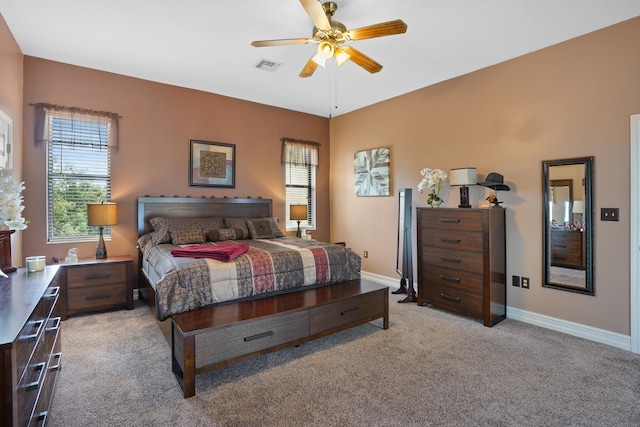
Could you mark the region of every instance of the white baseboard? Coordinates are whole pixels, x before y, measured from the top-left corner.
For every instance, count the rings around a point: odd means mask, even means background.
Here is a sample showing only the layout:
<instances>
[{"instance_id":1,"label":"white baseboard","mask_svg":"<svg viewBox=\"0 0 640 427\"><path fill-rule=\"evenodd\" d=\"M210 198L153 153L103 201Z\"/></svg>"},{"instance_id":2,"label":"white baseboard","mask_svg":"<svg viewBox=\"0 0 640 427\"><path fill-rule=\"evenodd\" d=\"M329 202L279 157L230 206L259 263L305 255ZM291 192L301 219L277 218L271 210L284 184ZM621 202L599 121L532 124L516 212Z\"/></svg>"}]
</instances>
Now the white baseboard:
<instances>
[{"instance_id":1,"label":"white baseboard","mask_svg":"<svg viewBox=\"0 0 640 427\"><path fill-rule=\"evenodd\" d=\"M507 306L507 318L513 319L545 328L593 341L609 345L626 350L631 351L631 343L630 336L628 336L585 325L527 311Z\"/></svg>"},{"instance_id":2,"label":"white baseboard","mask_svg":"<svg viewBox=\"0 0 640 427\"><path fill-rule=\"evenodd\" d=\"M391 278L363 271L361 271L361 278L367 280L384 285L397 289L400 287L400 278Z\"/></svg>"},{"instance_id":3,"label":"white baseboard","mask_svg":"<svg viewBox=\"0 0 640 427\"><path fill-rule=\"evenodd\" d=\"M630 351L631 351L631 341L630 336L620 334L548 316L507 306L507 318L513 319L548 329L604 344ZM360 276L364 279L398 289L400 284L400 279L393 278L362 271Z\"/></svg>"}]
</instances>

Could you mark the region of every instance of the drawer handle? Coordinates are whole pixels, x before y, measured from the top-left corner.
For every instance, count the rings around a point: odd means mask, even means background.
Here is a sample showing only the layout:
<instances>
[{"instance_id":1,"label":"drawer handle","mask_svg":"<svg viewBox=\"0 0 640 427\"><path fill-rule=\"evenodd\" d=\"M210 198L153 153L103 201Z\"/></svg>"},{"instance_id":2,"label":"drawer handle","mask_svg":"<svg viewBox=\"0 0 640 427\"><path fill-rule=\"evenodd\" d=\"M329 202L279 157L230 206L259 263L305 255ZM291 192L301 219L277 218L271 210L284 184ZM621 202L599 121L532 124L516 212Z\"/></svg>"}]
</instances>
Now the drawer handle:
<instances>
[{"instance_id":1,"label":"drawer handle","mask_svg":"<svg viewBox=\"0 0 640 427\"><path fill-rule=\"evenodd\" d=\"M88 301L104 299L107 299L111 297L111 294L109 293L105 293L107 294L103 294L89 295L84 298Z\"/></svg>"},{"instance_id":2,"label":"drawer handle","mask_svg":"<svg viewBox=\"0 0 640 427\"><path fill-rule=\"evenodd\" d=\"M39 335L42 327L44 323L44 320L39 320L34 322L34 327L36 327L36 332L33 334L23 336L21 339L25 341L35 341Z\"/></svg>"},{"instance_id":3,"label":"drawer handle","mask_svg":"<svg viewBox=\"0 0 640 427\"><path fill-rule=\"evenodd\" d=\"M25 387L26 391L31 391L36 390L40 387L44 372L45 362L41 362L34 366L34 370L36 370L40 371L38 375L38 379L35 381L31 383L26 384Z\"/></svg>"},{"instance_id":4,"label":"drawer handle","mask_svg":"<svg viewBox=\"0 0 640 427\"><path fill-rule=\"evenodd\" d=\"M557 248L567 248L567 246L565 245L561 245L556 244L552 245L552 247Z\"/></svg>"},{"instance_id":5,"label":"drawer handle","mask_svg":"<svg viewBox=\"0 0 640 427\"><path fill-rule=\"evenodd\" d=\"M52 326L45 329L46 332L50 332L57 331L60 327L61 317L56 317L51 319L54 323L55 326Z\"/></svg>"},{"instance_id":6,"label":"drawer handle","mask_svg":"<svg viewBox=\"0 0 640 427\"><path fill-rule=\"evenodd\" d=\"M244 341L247 342L263 338L268 337L274 335L274 332L272 331L269 331L250 336L244 338Z\"/></svg>"},{"instance_id":7,"label":"drawer handle","mask_svg":"<svg viewBox=\"0 0 640 427\"><path fill-rule=\"evenodd\" d=\"M441 274L440 277L443 280L452 282L456 282L456 283L460 282L460 278L452 277L444 275Z\"/></svg>"},{"instance_id":8,"label":"drawer handle","mask_svg":"<svg viewBox=\"0 0 640 427\"><path fill-rule=\"evenodd\" d=\"M456 218L439 218L439 221L445 223L459 223L460 221L460 219Z\"/></svg>"},{"instance_id":9,"label":"drawer handle","mask_svg":"<svg viewBox=\"0 0 640 427\"><path fill-rule=\"evenodd\" d=\"M460 303L460 298L458 297L451 296L441 293L440 296L442 298L449 301L456 302Z\"/></svg>"},{"instance_id":10,"label":"drawer handle","mask_svg":"<svg viewBox=\"0 0 640 427\"><path fill-rule=\"evenodd\" d=\"M455 238L441 237L440 240L444 242L453 243L460 243L460 239Z\"/></svg>"},{"instance_id":11,"label":"drawer handle","mask_svg":"<svg viewBox=\"0 0 640 427\"><path fill-rule=\"evenodd\" d=\"M43 426L46 425L46 420L48 413L48 411L44 411L38 414L37 415L36 420L39 424Z\"/></svg>"},{"instance_id":12,"label":"drawer handle","mask_svg":"<svg viewBox=\"0 0 640 427\"><path fill-rule=\"evenodd\" d=\"M51 291L48 295L44 295L45 298L55 298L59 295L60 287L58 286L56 287L51 288L50 287Z\"/></svg>"},{"instance_id":13,"label":"drawer handle","mask_svg":"<svg viewBox=\"0 0 640 427\"><path fill-rule=\"evenodd\" d=\"M360 310L360 307L357 307L341 312L341 315L344 316L349 315L356 312Z\"/></svg>"},{"instance_id":14,"label":"drawer handle","mask_svg":"<svg viewBox=\"0 0 640 427\"><path fill-rule=\"evenodd\" d=\"M461 260L458 258L451 258L443 256L440 256L440 259L445 262L458 263L460 263Z\"/></svg>"},{"instance_id":15,"label":"drawer handle","mask_svg":"<svg viewBox=\"0 0 640 427\"><path fill-rule=\"evenodd\" d=\"M555 256L554 254L553 259L556 260L566 260L568 259L567 257Z\"/></svg>"},{"instance_id":16,"label":"drawer handle","mask_svg":"<svg viewBox=\"0 0 640 427\"><path fill-rule=\"evenodd\" d=\"M50 366L49 369L51 371L59 371L60 369L61 356L61 352L59 352L52 355L51 358L56 359L57 361L56 365Z\"/></svg>"},{"instance_id":17,"label":"drawer handle","mask_svg":"<svg viewBox=\"0 0 640 427\"><path fill-rule=\"evenodd\" d=\"M95 279L100 279L107 278L111 277L111 273L103 273L101 274L87 274L83 277L86 279L90 279L88 280Z\"/></svg>"}]
</instances>

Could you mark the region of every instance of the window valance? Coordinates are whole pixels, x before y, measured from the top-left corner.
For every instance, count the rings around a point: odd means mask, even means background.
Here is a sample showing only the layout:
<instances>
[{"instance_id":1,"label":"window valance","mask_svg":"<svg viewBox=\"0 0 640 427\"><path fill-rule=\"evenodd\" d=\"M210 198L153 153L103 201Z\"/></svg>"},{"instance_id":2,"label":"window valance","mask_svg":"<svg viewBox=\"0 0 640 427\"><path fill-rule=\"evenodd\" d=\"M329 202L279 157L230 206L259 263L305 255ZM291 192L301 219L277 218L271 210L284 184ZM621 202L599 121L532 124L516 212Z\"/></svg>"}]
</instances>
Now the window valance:
<instances>
[{"instance_id":1,"label":"window valance","mask_svg":"<svg viewBox=\"0 0 640 427\"><path fill-rule=\"evenodd\" d=\"M53 117L70 119L75 126L79 126L81 122L83 126L92 127L102 127L106 124L107 131L105 135L101 135L100 140L95 142L98 144L106 145L117 149L119 144L119 115L115 113L97 111L83 108L62 106L45 103L33 104L35 108L35 118L34 141L36 147L50 141L52 137L51 122L50 118ZM74 133L79 134L78 129L76 128Z\"/></svg>"},{"instance_id":2,"label":"window valance","mask_svg":"<svg viewBox=\"0 0 640 427\"><path fill-rule=\"evenodd\" d=\"M319 150L320 144L316 142L299 140L288 138L282 138L282 164L286 163L301 166L312 166L317 167L319 163Z\"/></svg>"}]
</instances>

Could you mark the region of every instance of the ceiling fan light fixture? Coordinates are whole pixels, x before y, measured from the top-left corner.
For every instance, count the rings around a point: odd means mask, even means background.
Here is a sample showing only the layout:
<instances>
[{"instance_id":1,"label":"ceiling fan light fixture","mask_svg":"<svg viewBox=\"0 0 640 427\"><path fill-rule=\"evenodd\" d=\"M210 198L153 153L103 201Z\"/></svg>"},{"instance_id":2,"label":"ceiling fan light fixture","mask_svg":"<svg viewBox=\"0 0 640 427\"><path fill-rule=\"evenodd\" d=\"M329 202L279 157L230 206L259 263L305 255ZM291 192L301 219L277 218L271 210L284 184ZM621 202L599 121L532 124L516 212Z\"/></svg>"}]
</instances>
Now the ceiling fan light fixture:
<instances>
[{"instance_id":1,"label":"ceiling fan light fixture","mask_svg":"<svg viewBox=\"0 0 640 427\"><path fill-rule=\"evenodd\" d=\"M335 57L338 66L341 66L350 59L351 55L349 54L343 49L339 47L335 51L334 57Z\"/></svg>"},{"instance_id":2,"label":"ceiling fan light fixture","mask_svg":"<svg viewBox=\"0 0 640 427\"><path fill-rule=\"evenodd\" d=\"M317 50L317 54L324 58L326 61L326 59L330 59L333 55L335 51L334 46L331 42L327 41L322 41L324 42L319 43Z\"/></svg>"}]
</instances>

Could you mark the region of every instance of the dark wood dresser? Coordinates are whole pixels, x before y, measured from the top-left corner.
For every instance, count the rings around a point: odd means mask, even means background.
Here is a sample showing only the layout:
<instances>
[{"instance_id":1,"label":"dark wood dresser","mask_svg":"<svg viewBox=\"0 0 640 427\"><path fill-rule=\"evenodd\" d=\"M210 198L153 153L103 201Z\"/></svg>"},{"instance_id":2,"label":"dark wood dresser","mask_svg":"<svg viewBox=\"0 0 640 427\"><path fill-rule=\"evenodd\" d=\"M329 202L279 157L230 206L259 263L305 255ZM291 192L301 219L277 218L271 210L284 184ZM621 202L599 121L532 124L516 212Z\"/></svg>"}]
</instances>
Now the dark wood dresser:
<instances>
[{"instance_id":1,"label":"dark wood dresser","mask_svg":"<svg viewBox=\"0 0 640 427\"><path fill-rule=\"evenodd\" d=\"M556 266L577 269L584 269L586 265L586 259L583 246L584 233L575 230L555 229L551 229L550 253L552 266Z\"/></svg>"},{"instance_id":2,"label":"dark wood dresser","mask_svg":"<svg viewBox=\"0 0 640 427\"><path fill-rule=\"evenodd\" d=\"M474 209L417 207L418 292L417 299L418 305L427 304L482 320L485 326L491 326L506 318L506 271L505 208Z\"/></svg>"},{"instance_id":3,"label":"dark wood dresser","mask_svg":"<svg viewBox=\"0 0 640 427\"><path fill-rule=\"evenodd\" d=\"M28 273L22 268L9 274L9 278L0 278L0 380L1 426L19 426L44 425L49 408L61 359L61 349L59 301L58 266L47 266L43 272Z\"/></svg>"}]
</instances>

